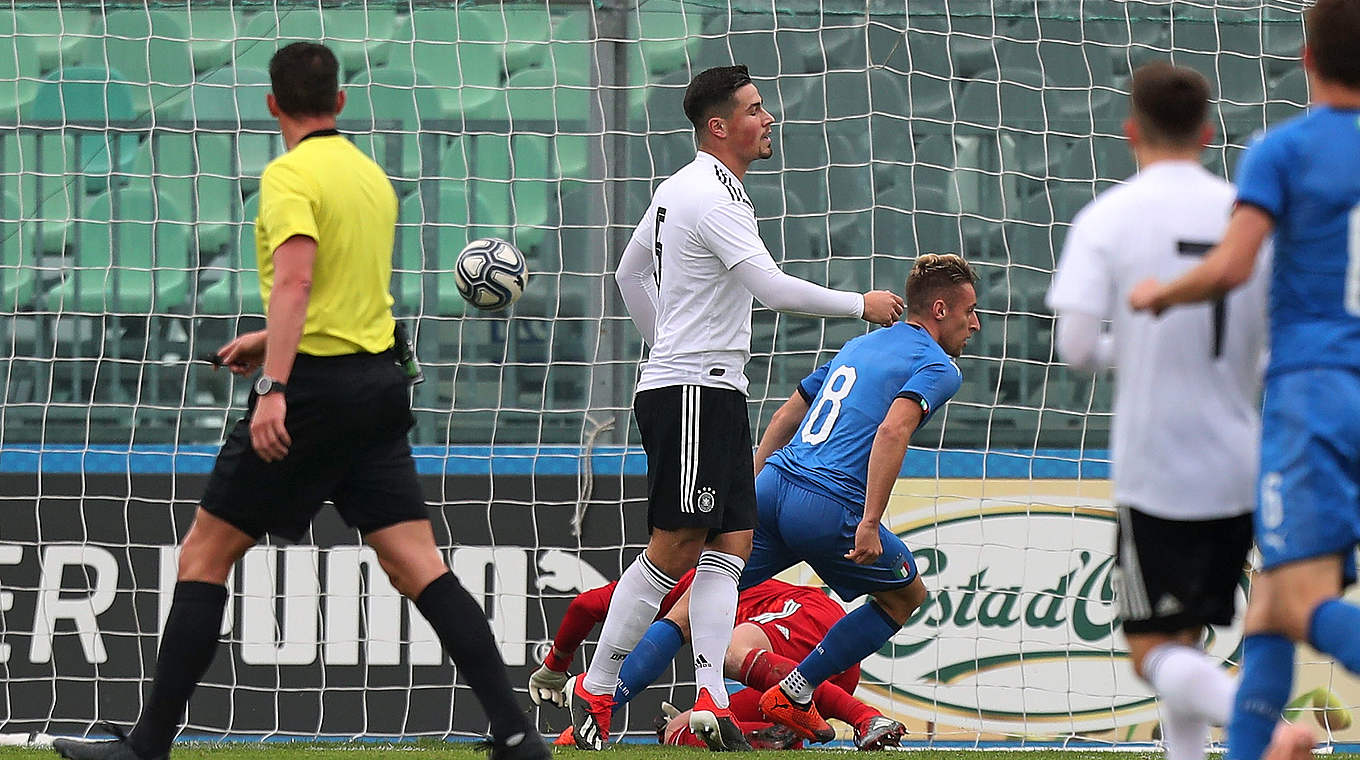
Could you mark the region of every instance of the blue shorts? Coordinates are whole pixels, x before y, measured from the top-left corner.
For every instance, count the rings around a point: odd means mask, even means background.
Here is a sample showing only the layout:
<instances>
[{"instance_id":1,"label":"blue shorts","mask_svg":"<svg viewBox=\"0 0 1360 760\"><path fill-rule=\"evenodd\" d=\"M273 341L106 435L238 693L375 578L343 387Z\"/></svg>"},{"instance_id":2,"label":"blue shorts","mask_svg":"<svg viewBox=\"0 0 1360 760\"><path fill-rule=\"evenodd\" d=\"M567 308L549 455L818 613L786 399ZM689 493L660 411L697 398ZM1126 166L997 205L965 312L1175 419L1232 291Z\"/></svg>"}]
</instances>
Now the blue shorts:
<instances>
[{"instance_id":1,"label":"blue shorts","mask_svg":"<svg viewBox=\"0 0 1360 760\"><path fill-rule=\"evenodd\" d=\"M1355 578L1354 548L1360 541L1360 373L1340 368L1315 368L1288 372L1267 379L1264 403L1260 474L1255 525L1257 543L1266 569L1296 561L1336 554L1342 555L1344 577L1349 581Z\"/></svg>"},{"instance_id":2,"label":"blue shorts","mask_svg":"<svg viewBox=\"0 0 1360 760\"><path fill-rule=\"evenodd\" d=\"M918 577L914 559L900 537L880 524L879 533L883 553L873 565L860 565L844 557L853 547L856 528L862 517L839 500L797 481L775 466L765 466L756 479L756 497L759 516L752 551L739 584L742 589L751 587L802 561L806 561L826 585L847 603L867 593L904 588Z\"/></svg>"}]
</instances>

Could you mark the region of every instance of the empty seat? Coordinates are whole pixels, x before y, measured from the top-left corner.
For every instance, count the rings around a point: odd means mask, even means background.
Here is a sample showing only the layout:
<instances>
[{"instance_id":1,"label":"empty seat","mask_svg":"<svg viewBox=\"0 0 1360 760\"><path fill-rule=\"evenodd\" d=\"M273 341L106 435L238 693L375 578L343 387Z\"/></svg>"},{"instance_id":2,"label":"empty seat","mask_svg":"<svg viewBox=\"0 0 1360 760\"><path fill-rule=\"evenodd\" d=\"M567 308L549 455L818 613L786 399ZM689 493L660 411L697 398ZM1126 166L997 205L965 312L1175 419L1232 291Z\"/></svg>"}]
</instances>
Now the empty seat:
<instances>
[{"instance_id":1,"label":"empty seat","mask_svg":"<svg viewBox=\"0 0 1360 760\"><path fill-rule=\"evenodd\" d=\"M231 227L231 240L220 264L203 268L199 276L219 270L221 275L216 281L200 287L197 313L212 316L261 315L265 312L261 298L254 230L258 211L259 195L255 194L245 200L240 217Z\"/></svg>"},{"instance_id":2,"label":"empty seat","mask_svg":"<svg viewBox=\"0 0 1360 760\"><path fill-rule=\"evenodd\" d=\"M422 176L431 176L438 164L437 148L430 139L422 140L424 121L438 119L441 109L439 97L431 83L416 71L406 66L392 65L361 72L347 85L348 100L343 116L347 123L353 123L360 132L372 133L358 136L358 144L375 157L391 177L404 187ZM387 155L385 135L395 134L401 147L399 155Z\"/></svg>"},{"instance_id":3,"label":"empty seat","mask_svg":"<svg viewBox=\"0 0 1360 760\"><path fill-rule=\"evenodd\" d=\"M40 64L39 46L36 37L14 34L14 17L7 13L0 11L0 31L3 41L0 45L0 119L11 121L16 118L21 107L31 103L36 96L39 88L38 80L43 70Z\"/></svg>"},{"instance_id":4,"label":"empty seat","mask_svg":"<svg viewBox=\"0 0 1360 760\"><path fill-rule=\"evenodd\" d=\"M189 223L171 221L186 218L177 198L155 193L152 182L138 181L92 198L75 224L71 267L65 271L63 281L43 296L45 308L55 311L129 314L146 316L170 311L185 303L189 288Z\"/></svg>"},{"instance_id":5,"label":"empty seat","mask_svg":"<svg viewBox=\"0 0 1360 760\"><path fill-rule=\"evenodd\" d=\"M13 314L29 304L36 293L38 268L37 252L33 244L33 231L30 225L21 221L20 206L17 197L6 191L0 198L0 313Z\"/></svg>"},{"instance_id":6,"label":"empty seat","mask_svg":"<svg viewBox=\"0 0 1360 760\"><path fill-rule=\"evenodd\" d=\"M136 115L154 114L158 120L174 119L180 115L182 95L194 78L194 65L183 13L142 9L110 11L105 15L105 35L88 39L84 59L92 64L106 64L112 72L117 72L120 80L132 84L133 109Z\"/></svg>"},{"instance_id":7,"label":"empty seat","mask_svg":"<svg viewBox=\"0 0 1360 760\"><path fill-rule=\"evenodd\" d=\"M268 112L265 99L270 87L267 71L245 67L234 67L213 72L202 77L191 86L185 108L185 116L194 122L197 170L201 174L239 179L244 192L254 192L264 168L270 160L282 152L282 141L273 118Z\"/></svg>"},{"instance_id":8,"label":"empty seat","mask_svg":"<svg viewBox=\"0 0 1360 760\"><path fill-rule=\"evenodd\" d=\"M82 61L84 43L91 37L103 32L102 15L87 8L66 7L58 3L46 7L15 8L11 14L7 11L0 15L13 19L13 29L4 29L32 39L37 47L37 58L34 62L44 71L77 65Z\"/></svg>"},{"instance_id":9,"label":"empty seat","mask_svg":"<svg viewBox=\"0 0 1360 760\"><path fill-rule=\"evenodd\" d=\"M75 138L72 152L66 157L65 172L86 176L86 191L93 192L106 189L113 180L110 174L115 165L120 172L127 172L135 155L140 135L128 125L134 118L134 100L139 91L118 72L98 67L75 67L60 70L44 77L32 102L19 108L19 122L45 127L59 126L67 134Z\"/></svg>"},{"instance_id":10,"label":"empty seat","mask_svg":"<svg viewBox=\"0 0 1360 760\"><path fill-rule=\"evenodd\" d=\"M420 9L411 15L412 38L409 65L436 87L444 118L456 118L486 103L498 94L505 77L501 46L490 42L460 44L459 24L462 14L453 14L446 10ZM408 63L399 56L391 62L397 64Z\"/></svg>"},{"instance_id":11,"label":"empty seat","mask_svg":"<svg viewBox=\"0 0 1360 760\"><path fill-rule=\"evenodd\" d=\"M334 51L341 67L341 82L368 68L386 63L391 55L396 28L396 10L379 8L353 9L342 8L290 7L278 6L256 14L245 25L236 41L235 64L266 69L269 61L276 49L298 40L322 42Z\"/></svg>"}]
</instances>

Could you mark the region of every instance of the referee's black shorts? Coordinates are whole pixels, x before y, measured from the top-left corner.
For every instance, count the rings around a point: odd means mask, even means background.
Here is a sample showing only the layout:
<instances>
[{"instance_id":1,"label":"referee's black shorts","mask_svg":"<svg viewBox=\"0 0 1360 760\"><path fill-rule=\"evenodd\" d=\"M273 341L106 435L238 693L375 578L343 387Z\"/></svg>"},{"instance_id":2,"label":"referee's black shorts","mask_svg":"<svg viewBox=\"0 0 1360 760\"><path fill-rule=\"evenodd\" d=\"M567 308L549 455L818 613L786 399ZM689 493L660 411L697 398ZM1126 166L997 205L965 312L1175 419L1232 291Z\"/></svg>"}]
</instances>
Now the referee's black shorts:
<instances>
[{"instance_id":1,"label":"referee's black shorts","mask_svg":"<svg viewBox=\"0 0 1360 760\"><path fill-rule=\"evenodd\" d=\"M648 461L649 529L673 530L696 527L708 528L710 538L717 534L754 529L757 521L752 446L745 395L735 390L694 385L681 385L638 391L633 408Z\"/></svg>"},{"instance_id":2,"label":"referee's black shorts","mask_svg":"<svg viewBox=\"0 0 1360 760\"><path fill-rule=\"evenodd\" d=\"M344 521L364 534L405 521L429 518L417 478L407 434L413 423L408 394L408 380L392 351L379 354L355 354L332 357L297 356L287 384L285 425L292 442L285 459L269 464L260 459L251 445L250 422L258 399L252 391L246 415L231 430L217 458L201 503L204 509L257 539L267 533L296 542L302 537L324 502L332 500Z\"/></svg>"}]
</instances>

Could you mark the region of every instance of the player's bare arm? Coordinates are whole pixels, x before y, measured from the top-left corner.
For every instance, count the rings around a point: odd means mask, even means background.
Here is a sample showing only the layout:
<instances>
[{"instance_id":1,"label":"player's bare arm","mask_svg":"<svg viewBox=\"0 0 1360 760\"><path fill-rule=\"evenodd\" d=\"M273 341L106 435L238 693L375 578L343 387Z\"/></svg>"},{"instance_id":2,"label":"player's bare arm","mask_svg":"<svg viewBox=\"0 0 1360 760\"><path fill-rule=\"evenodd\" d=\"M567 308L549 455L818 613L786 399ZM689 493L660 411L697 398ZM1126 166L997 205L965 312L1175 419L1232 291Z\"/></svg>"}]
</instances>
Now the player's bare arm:
<instances>
[{"instance_id":1,"label":"player's bare arm","mask_svg":"<svg viewBox=\"0 0 1360 760\"><path fill-rule=\"evenodd\" d=\"M769 456L790 441L804 418L809 408L809 404L800 393L795 393L776 411L759 442L754 459L754 471L758 475Z\"/></svg>"},{"instance_id":2,"label":"player's bare arm","mask_svg":"<svg viewBox=\"0 0 1360 760\"><path fill-rule=\"evenodd\" d=\"M1136 311L1149 311L1156 315L1175 305L1212 300L1219 298L1247 281L1253 272L1259 249L1273 230L1274 222L1268 213L1253 205L1241 204L1234 211L1223 239L1200 264L1173 281L1164 285L1153 279L1144 280L1131 291L1129 301L1131 308Z\"/></svg>"},{"instance_id":3,"label":"player's bare arm","mask_svg":"<svg viewBox=\"0 0 1360 760\"><path fill-rule=\"evenodd\" d=\"M312 282L312 272L318 244L310 237L295 235L284 242L274 251L275 285L270 298L263 375L285 384L290 375L304 327ZM287 455L291 440L285 427L286 403L284 393L269 393L257 399L256 408L251 420L252 444L261 458L268 462L279 461Z\"/></svg>"},{"instance_id":4,"label":"player's bare arm","mask_svg":"<svg viewBox=\"0 0 1360 760\"><path fill-rule=\"evenodd\" d=\"M878 531L893 486L898 478L911 436L924 418L924 411L917 400L910 398L898 398L892 404L885 419L878 427L870 453L864 513L856 531L854 548L845 556L859 564L870 564L877 561L882 552Z\"/></svg>"}]
</instances>

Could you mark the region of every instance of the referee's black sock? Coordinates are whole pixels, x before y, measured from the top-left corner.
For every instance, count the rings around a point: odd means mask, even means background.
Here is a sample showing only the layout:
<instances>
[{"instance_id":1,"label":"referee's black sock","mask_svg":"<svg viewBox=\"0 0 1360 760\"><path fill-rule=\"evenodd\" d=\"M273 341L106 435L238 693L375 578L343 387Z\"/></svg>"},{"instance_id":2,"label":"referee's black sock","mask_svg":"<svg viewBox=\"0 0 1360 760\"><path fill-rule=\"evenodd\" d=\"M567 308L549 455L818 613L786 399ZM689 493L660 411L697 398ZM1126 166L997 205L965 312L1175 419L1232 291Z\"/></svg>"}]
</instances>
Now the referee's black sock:
<instances>
[{"instance_id":1,"label":"referee's black sock","mask_svg":"<svg viewBox=\"0 0 1360 760\"><path fill-rule=\"evenodd\" d=\"M152 689L138 721L129 736L129 742L135 752L143 758L157 758L166 754L183 719L190 696L210 665L217 649L227 594L226 586L204 582L182 581L176 584L173 601L162 635Z\"/></svg>"},{"instance_id":2,"label":"referee's black sock","mask_svg":"<svg viewBox=\"0 0 1360 760\"><path fill-rule=\"evenodd\" d=\"M460 673L478 698L491 723L491 734L498 743L502 743L516 734L533 732L525 713L515 699L501 655L493 637L483 609L462 586L452 572L447 572L428 584L415 601L417 608L431 624Z\"/></svg>"}]
</instances>

